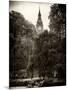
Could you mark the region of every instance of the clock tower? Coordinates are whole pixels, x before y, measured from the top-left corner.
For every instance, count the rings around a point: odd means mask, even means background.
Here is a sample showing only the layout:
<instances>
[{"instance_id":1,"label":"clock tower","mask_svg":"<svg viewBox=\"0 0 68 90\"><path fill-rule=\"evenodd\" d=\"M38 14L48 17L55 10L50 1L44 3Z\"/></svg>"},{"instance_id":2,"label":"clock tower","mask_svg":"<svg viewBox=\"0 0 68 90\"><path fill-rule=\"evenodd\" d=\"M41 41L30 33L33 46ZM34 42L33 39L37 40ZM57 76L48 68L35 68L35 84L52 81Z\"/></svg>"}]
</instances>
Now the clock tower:
<instances>
[{"instance_id":1,"label":"clock tower","mask_svg":"<svg viewBox=\"0 0 68 90\"><path fill-rule=\"evenodd\" d=\"M43 23L42 22L40 9L39 8L38 18L36 26L36 30L38 34L42 33L43 29Z\"/></svg>"}]
</instances>

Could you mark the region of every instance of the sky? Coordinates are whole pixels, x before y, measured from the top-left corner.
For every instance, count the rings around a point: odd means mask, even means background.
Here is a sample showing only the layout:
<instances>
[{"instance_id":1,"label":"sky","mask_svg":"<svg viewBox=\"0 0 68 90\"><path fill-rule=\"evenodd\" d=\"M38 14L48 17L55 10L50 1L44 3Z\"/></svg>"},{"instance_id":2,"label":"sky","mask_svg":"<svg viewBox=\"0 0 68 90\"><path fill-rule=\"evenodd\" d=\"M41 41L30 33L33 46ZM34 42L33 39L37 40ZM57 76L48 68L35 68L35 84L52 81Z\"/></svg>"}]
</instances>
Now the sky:
<instances>
[{"instance_id":1,"label":"sky","mask_svg":"<svg viewBox=\"0 0 68 90\"><path fill-rule=\"evenodd\" d=\"M29 21L36 26L36 23L38 18L39 6L40 8L41 16L43 24L44 31L46 28L49 32L49 21L48 17L50 12L50 8L51 4L43 3L36 3L34 2L35 3L31 2L15 1L10 1L9 4L9 11L13 11L12 10L19 12L23 15L24 15L25 19Z\"/></svg>"}]
</instances>

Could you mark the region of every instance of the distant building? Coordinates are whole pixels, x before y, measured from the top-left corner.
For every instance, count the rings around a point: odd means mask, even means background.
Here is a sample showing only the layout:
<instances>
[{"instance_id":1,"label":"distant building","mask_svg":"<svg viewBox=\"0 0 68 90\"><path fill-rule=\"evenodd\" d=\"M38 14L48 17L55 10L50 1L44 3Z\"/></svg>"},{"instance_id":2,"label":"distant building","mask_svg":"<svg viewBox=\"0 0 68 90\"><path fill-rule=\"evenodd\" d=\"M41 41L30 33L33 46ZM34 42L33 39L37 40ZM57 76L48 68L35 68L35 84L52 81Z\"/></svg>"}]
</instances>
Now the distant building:
<instances>
[{"instance_id":1,"label":"distant building","mask_svg":"<svg viewBox=\"0 0 68 90\"><path fill-rule=\"evenodd\" d=\"M38 34L42 33L43 29L43 24L41 16L40 8L39 7L38 19L36 25L36 30L37 34Z\"/></svg>"}]
</instances>

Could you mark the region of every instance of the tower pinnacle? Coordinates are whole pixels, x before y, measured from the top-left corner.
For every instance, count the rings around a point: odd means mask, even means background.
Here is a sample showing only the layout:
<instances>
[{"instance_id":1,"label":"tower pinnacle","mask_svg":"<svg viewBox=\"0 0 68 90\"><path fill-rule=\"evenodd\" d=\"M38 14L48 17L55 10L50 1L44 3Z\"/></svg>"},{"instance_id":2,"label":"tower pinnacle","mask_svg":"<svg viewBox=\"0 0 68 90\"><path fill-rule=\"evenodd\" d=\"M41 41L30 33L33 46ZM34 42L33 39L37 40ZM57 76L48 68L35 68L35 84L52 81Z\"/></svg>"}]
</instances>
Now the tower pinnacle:
<instances>
[{"instance_id":1,"label":"tower pinnacle","mask_svg":"<svg viewBox=\"0 0 68 90\"><path fill-rule=\"evenodd\" d=\"M39 6L39 11L38 16L41 16L40 8Z\"/></svg>"},{"instance_id":2,"label":"tower pinnacle","mask_svg":"<svg viewBox=\"0 0 68 90\"><path fill-rule=\"evenodd\" d=\"M43 23L41 17L40 7L39 7L38 20L37 19L36 30L39 35L43 30Z\"/></svg>"}]
</instances>

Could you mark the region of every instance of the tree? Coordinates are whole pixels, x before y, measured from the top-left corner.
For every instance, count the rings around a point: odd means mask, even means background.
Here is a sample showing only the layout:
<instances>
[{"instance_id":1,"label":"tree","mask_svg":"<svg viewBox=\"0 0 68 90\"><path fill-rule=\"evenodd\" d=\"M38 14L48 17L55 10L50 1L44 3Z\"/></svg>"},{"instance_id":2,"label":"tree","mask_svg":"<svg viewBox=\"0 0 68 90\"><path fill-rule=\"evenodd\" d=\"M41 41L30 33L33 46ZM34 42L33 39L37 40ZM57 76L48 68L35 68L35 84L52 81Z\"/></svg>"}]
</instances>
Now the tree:
<instances>
[{"instance_id":1,"label":"tree","mask_svg":"<svg viewBox=\"0 0 68 90\"><path fill-rule=\"evenodd\" d=\"M38 70L38 73L39 77L43 77L44 79L46 72L46 68L48 67L46 67L48 59L48 31L46 29L44 32L40 34L38 38L36 40L36 46L35 44L36 48L35 53L36 55L35 56L36 64L35 62L36 70Z\"/></svg>"},{"instance_id":2,"label":"tree","mask_svg":"<svg viewBox=\"0 0 68 90\"><path fill-rule=\"evenodd\" d=\"M50 26L49 24L50 30L50 31L56 33L58 37L62 37L61 38L65 37L66 23L66 5L64 4L55 4L51 6L51 9L49 17L50 21Z\"/></svg>"},{"instance_id":3,"label":"tree","mask_svg":"<svg viewBox=\"0 0 68 90\"><path fill-rule=\"evenodd\" d=\"M49 24L50 30L50 36L49 34L50 40L49 39L50 44L51 49L50 47L49 50L49 51L53 51L52 50L57 53L53 53L53 54L53 58L51 54L52 54L51 52L50 55L50 56L49 56L51 60L51 56L52 57L52 58L51 62L53 59L53 67L54 65L57 71L60 76L60 79L62 76L63 78L65 80L66 77L63 77L65 74L66 76L66 69L65 71L66 67L66 36L65 38L66 30L66 5L64 4L55 4L51 6L51 9L49 17L50 21L50 26ZM61 75L60 71L60 67L61 65L61 69L63 73Z\"/></svg>"},{"instance_id":4,"label":"tree","mask_svg":"<svg viewBox=\"0 0 68 90\"><path fill-rule=\"evenodd\" d=\"M9 22L10 28L9 29L9 33L10 39L9 37L10 41L10 64L9 62L10 66L10 70L11 74L13 71L15 74L16 76L16 73L14 72L16 72L22 69L26 69L29 61L29 58L32 54L33 56L34 43L35 35L36 31L35 33L35 28L33 24L26 20L22 14L18 12L14 11L11 11L9 14Z\"/></svg>"}]
</instances>

